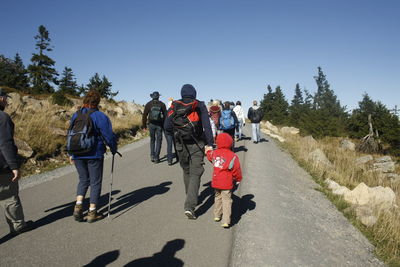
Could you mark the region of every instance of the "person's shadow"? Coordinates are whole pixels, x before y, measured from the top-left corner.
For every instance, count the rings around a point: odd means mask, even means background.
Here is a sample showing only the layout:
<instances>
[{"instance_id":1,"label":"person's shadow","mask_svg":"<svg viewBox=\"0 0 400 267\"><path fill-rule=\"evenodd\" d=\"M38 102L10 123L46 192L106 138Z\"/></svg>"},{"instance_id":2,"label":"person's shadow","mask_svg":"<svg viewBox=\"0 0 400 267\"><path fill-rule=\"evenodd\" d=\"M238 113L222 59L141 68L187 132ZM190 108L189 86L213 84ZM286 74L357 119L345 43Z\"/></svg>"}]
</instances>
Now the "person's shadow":
<instances>
[{"instance_id":1,"label":"person's shadow","mask_svg":"<svg viewBox=\"0 0 400 267\"><path fill-rule=\"evenodd\" d=\"M214 202L214 190L211 186L211 182L209 182L202 185L206 187L202 192L201 192L198 198L198 203L202 205L195 211L196 216L198 217L206 213L212 206Z\"/></svg>"},{"instance_id":2,"label":"person's shadow","mask_svg":"<svg viewBox=\"0 0 400 267\"><path fill-rule=\"evenodd\" d=\"M173 183L171 181L167 181L155 186L150 186L139 189L126 194L121 196L117 198L117 201L111 204L111 209L110 214L115 214L119 212L125 211L115 217L114 219L119 217L137 205L151 198L156 195L160 195L166 193L171 189L167 187Z\"/></svg>"},{"instance_id":3,"label":"person's shadow","mask_svg":"<svg viewBox=\"0 0 400 267\"><path fill-rule=\"evenodd\" d=\"M167 242L160 252L156 253L151 257L137 259L128 263L123 267L158 267L162 266L175 267L181 267L185 264L182 260L175 257L176 252L180 250L184 247L185 241L181 239L177 239Z\"/></svg>"},{"instance_id":4,"label":"person's shadow","mask_svg":"<svg viewBox=\"0 0 400 267\"><path fill-rule=\"evenodd\" d=\"M89 263L83 266L84 267L104 267L106 266L117 259L118 258L120 254L119 250L113 250L115 251L111 251L98 256Z\"/></svg>"},{"instance_id":5,"label":"person's shadow","mask_svg":"<svg viewBox=\"0 0 400 267\"><path fill-rule=\"evenodd\" d=\"M243 146L235 147L234 150L235 153L243 151L246 152L249 150L244 146L242 145Z\"/></svg>"},{"instance_id":6,"label":"person's shadow","mask_svg":"<svg viewBox=\"0 0 400 267\"><path fill-rule=\"evenodd\" d=\"M243 214L244 215L247 211L254 210L256 207L256 202L252 200L255 196L252 194L247 194L241 197L241 198L233 194L232 195L233 202L232 204L231 225L230 224L231 227L239 222Z\"/></svg>"}]
</instances>

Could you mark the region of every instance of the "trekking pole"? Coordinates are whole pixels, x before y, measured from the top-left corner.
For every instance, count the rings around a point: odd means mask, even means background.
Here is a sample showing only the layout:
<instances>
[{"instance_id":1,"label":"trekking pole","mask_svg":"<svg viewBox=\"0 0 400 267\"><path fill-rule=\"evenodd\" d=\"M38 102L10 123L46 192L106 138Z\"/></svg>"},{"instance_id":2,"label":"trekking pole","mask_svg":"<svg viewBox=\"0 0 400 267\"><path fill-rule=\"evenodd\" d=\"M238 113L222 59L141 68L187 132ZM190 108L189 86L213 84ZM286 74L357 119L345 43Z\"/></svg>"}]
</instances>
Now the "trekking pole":
<instances>
[{"instance_id":1,"label":"trekking pole","mask_svg":"<svg viewBox=\"0 0 400 267\"><path fill-rule=\"evenodd\" d=\"M109 219L110 215L111 198L112 191L113 181L114 164L115 154L113 154L112 157L111 173L110 190L109 196L108 211L108 216L107 216ZM116 154L117 154L121 157L123 156L117 151Z\"/></svg>"}]
</instances>

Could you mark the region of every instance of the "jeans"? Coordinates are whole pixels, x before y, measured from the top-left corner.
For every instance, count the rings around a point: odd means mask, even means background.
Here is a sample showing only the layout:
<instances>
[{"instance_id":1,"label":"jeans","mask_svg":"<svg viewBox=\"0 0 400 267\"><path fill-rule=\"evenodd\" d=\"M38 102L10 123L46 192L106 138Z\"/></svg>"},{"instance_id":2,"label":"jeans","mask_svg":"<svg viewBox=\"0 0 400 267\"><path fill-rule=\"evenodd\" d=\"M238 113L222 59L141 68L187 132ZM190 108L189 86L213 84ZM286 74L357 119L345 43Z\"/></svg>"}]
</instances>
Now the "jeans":
<instances>
[{"instance_id":1,"label":"jeans","mask_svg":"<svg viewBox=\"0 0 400 267\"><path fill-rule=\"evenodd\" d=\"M99 159L79 159L73 160L79 176L79 182L77 188L77 195L85 196L90 185L90 203L97 205L100 197L101 191L103 172L104 159L103 158Z\"/></svg>"},{"instance_id":2,"label":"jeans","mask_svg":"<svg viewBox=\"0 0 400 267\"><path fill-rule=\"evenodd\" d=\"M151 158L158 159L159 159L160 152L162 143L162 135L163 129L161 126L153 124L150 123L148 129L149 127L150 135L150 154Z\"/></svg>"},{"instance_id":3,"label":"jeans","mask_svg":"<svg viewBox=\"0 0 400 267\"><path fill-rule=\"evenodd\" d=\"M174 140L173 136L166 133L165 132L165 136L167 141L167 161L172 163L173 157L172 148L174 144Z\"/></svg>"},{"instance_id":4,"label":"jeans","mask_svg":"<svg viewBox=\"0 0 400 267\"><path fill-rule=\"evenodd\" d=\"M244 122L242 119L238 119L238 130L236 132L236 136L239 138L237 139L241 139L242 135L242 130Z\"/></svg>"},{"instance_id":5,"label":"jeans","mask_svg":"<svg viewBox=\"0 0 400 267\"><path fill-rule=\"evenodd\" d=\"M255 142L259 142L260 140L260 124L258 123L252 123L252 140Z\"/></svg>"},{"instance_id":6,"label":"jeans","mask_svg":"<svg viewBox=\"0 0 400 267\"><path fill-rule=\"evenodd\" d=\"M201 177L204 172L204 154L196 144L187 144L186 146L177 142L177 152L179 157L180 165L183 171L183 178L185 187L186 197L184 205L184 210L189 210L193 212L198 203L198 193L200 185ZM200 141L200 146L203 147L204 146Z\"/></svg>"}]
</instances>

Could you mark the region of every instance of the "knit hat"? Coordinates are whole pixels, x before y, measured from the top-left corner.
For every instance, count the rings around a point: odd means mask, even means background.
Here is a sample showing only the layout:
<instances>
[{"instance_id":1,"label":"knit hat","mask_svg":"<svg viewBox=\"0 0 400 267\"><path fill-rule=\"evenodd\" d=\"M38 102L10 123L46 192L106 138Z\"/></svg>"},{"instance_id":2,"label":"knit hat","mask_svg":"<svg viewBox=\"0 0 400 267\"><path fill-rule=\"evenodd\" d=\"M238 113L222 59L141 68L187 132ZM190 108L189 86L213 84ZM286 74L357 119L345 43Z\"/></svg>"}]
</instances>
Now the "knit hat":
<instances>
[{"instance_id":1,"label":"knit hat","mask_svg":"<svg viewBox=\"0 0 400 267\"><path fill-rule=\"evenodd\" d=\"M197 93L193 85L189 84L186 84L182 86L181 93L181 97L184 98L190 98L195 99L197 94Z\"/></svg>"}]
</instances>

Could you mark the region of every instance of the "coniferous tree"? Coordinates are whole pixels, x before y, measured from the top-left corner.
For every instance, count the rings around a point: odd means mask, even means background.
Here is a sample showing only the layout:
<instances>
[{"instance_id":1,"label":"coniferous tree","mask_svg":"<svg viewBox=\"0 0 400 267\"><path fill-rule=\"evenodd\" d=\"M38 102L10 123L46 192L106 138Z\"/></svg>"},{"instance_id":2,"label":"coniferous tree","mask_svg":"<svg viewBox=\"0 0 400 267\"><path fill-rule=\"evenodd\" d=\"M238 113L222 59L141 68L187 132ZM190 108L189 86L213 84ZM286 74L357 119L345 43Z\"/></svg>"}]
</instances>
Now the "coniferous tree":
<instances>
[{"instance_id":1,"label":"coniferous tree","mask_svg":"<svg viewBox=\"0 0 400 267\"><path fill-rule=\"evenodd\" d=\"M16 75L14 84L14 88L24 92L29 92L29 81L28 72L24 65L22 60L18 53L15 56L14 60L16 71Z\"/></svg>"},{"instance_id":2,"label":"coniferous tree","mask_svg":"<svg viewBox=\"0 0 400 267\"><path fill-rule=\"evenodd\" d=\"M39 34L34 37L37 42L35 46L39 53L33 53L31 60L32 64L28 66L28 68L32 85L32 93L38 94L43 93L51 93L55 91L51 83L57 84L57 78L58 74L54 67L55 61L48 56L43 53L52 51L50 44L51 39L49 37L49 33L43 25L39 25Z\"/></svg>"},{"instance_id":3,"label":"coniferous tree","mask_svg":"<svg viewBox=\"0 0 400 267\"><path fill-rule=\"evenodd\" d=\"M282 91L280 86L277 86L274 93L274 97L272 103L272 110L270 111L271 115L271 121L273 124L282 125L288 122L288 108L289 106Z\"/></svg>"},{"instance_id":4,"label":"coniferous tree","mask_svg":"<svg viewBox=\"0 0 400 267\"><path fill-rule=\"evenodd\" d=\"M59 90L61 93L73 96L79 96L80 94L78 87L78 86L74 77L74 75L71 68L65 67L61 78L59 82Z\"/></svg>"},{"instance_id":5,"label":"coniferous tree","mask_svg":"<svg viewBox=\"0 0 400 267\"><path fill-rule=\"evenodd\" d=\"M299 127L301 126L300 121L304 111L304 100L302 92L299 84L297 82L295 89L295 93L290 106L289 109L289 115L291 124L296 126Z\"/></svg>"},{"instance_id":6,"label":"coniferous tree","mask_svg":"<svg viewBox=\"0 0 400 267\"><path fill-rule=\"evenodd\" d=\"M262 110L264 114L263 119L268 120L272 119L271 118L272 105L275 96L270 85L268 85L267 88L267 94L264 94L264 96L262 100L260 102L260 107Z\"/></svg>"},{"instance_id":7,"label":"coniferous tree","mask_svg":"<svg viewBox=\"0 0 400 267\"><path fill-rule=\"evenodd\" d=\"M96 74L94 76L90 78L89 83L86 87L86 90L95 90L99 91L100 95L105 98L109 99L114 97L118 94L118 90L117 92L112 92L112 83L108 81L108 80L104 74L102 78L101 79L98 73L94 73Z\"/></svg>"},{"instance_id":8,"label":"coniferous tree","mask_svg":"<svg viewBox=\"0 0 400 267\"><path fill-rule=\"evenodd\" d=\"M27 92L29 88L28 78L27 75L27 71L24 66L21 58L17 52L14 60L7 58L0 54L0 85L7 86L25 92Z\"/></svg>"}]
</instances>

